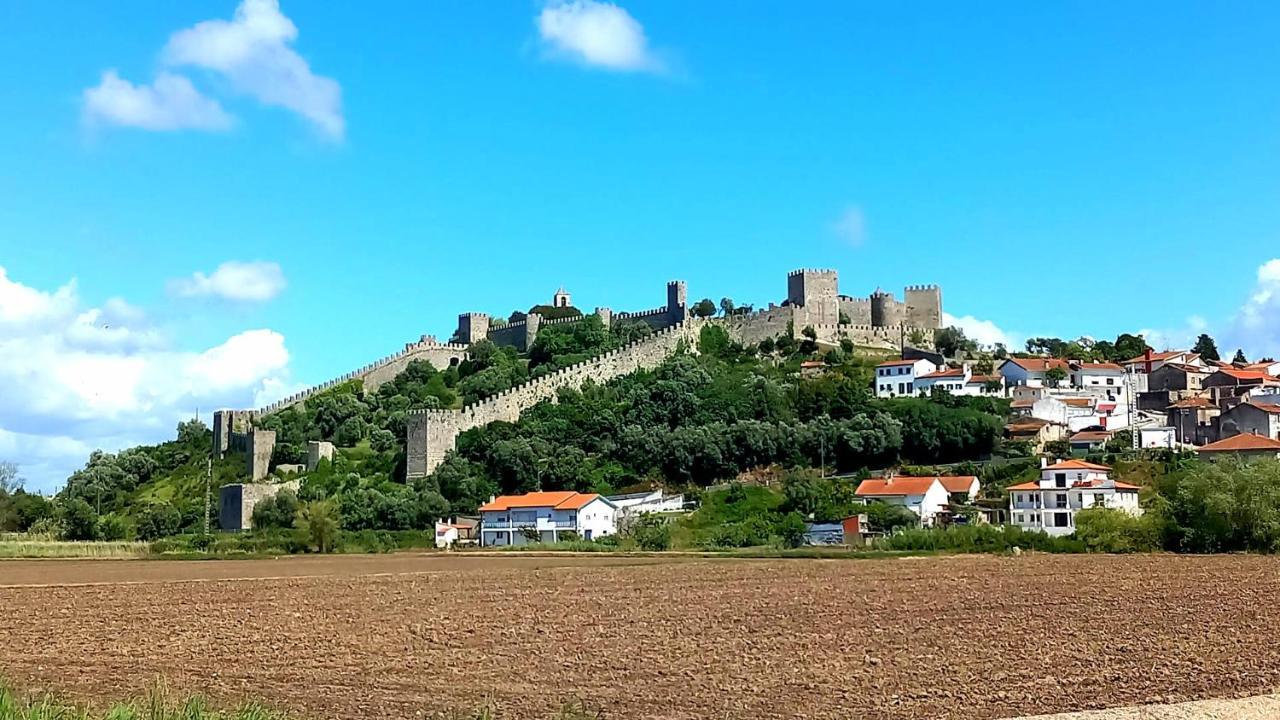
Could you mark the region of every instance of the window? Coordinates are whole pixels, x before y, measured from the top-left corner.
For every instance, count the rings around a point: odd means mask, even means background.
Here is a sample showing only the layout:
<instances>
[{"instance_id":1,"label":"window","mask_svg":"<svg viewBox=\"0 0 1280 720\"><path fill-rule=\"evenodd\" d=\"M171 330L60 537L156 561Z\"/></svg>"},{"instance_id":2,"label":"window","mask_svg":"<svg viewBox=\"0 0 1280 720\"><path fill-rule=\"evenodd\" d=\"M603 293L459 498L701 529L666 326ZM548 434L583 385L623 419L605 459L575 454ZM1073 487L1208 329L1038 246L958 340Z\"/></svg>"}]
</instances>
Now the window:
<instances>
[{"instance_id":1,"label":"window","mask_svg":"<svg viewBox=\"0 0 1280 720\"><path fill-rule=\"evenodd\" d=\"M898 385L898 394L906 394L906 384L899 382Z\"/></svg>"},{"instance_id":2,"label":"window","mask_svg":"<svg viewBox=\"0 0 1280 720\"><path fill-rule=\"evenodd\" d=\"M1070 527L1070 513L1054 513L1053 526L1056 527Z\"/></svg>"},{"instance_id":3,"label":"window","mask_svg":"<svg viewBox=\"0 0 1280 720\"><path fill-rule=\"evenodd\" d=\"M1112 378L1107 378L1106 380L1106 384L1110 386L1110 385L1114 385L1114 379Z\"/></svg>"},{"instance_id":4,"label":"window","mask_svg":"<svg viewBox=\"0 0 1280 720\"><path fill-rule=\"evenodd\" d=\"M1099 507L1106 507L1106 495L1103 493L1094 493L1094 506Z\"/></svg>"},{"instance_id":5,"label":"window","mask_svg":"<svg viewBox=\"0 0 1280 720\"><path fill-rule=\"evenodd\" d=\"M1066 487L1066 473L1055 473L1054 478L1056 487L1063 488L1061 487Z\"/></svg>"},{"instance_id":6,"label":"window","mask_svg":"<svg viewBox=\"0 0 1280 720\"><path fill-rule=\"evenodd\" d=\"M1066 493L1057 493L1055 496L1055 507L1059 509L1064 509L1068 507L1068 497Z\"/></svg>"}]
</instances>

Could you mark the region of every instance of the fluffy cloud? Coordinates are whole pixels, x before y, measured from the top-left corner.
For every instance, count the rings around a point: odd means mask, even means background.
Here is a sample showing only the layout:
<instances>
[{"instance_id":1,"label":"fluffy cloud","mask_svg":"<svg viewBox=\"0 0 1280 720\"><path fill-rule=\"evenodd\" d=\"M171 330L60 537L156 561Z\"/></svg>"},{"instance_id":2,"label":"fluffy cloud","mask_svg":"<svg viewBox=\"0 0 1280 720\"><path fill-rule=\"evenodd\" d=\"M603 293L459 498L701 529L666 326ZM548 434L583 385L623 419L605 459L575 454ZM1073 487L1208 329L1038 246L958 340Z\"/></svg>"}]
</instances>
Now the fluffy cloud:
<instances>
[{"instance_id":1,"label":"fluffy cloud","mask_svg":"<svg viewBox=\"0 0 1280 720\"><path fill-rule=\"evenodd\" d=\"M585 64L617 71L638 71L661 72L665 66L651 51L642 25L624 9L612 3L593 0L558 0L545 6L536 20L540 38L549 55L574 59Z\"/></svg>"},{"instance_id":2,"label":"fluffy cloud","mask_svg":"<svg viewBox=\"0 0 1280 720\"><path fill-rule=\"evenodd\" d=\"M340 85L333 79L313 74L307 61L291 47L299 32L291 20L280 12L277 0L242 0L231 20L208 20L172 34L162 53L162 63L171 70L162 70L151 85L136 85L120 77L113 69L104 73L101 84L83 91L83 113L87 121L154 130L226 130L235 122L216 100L202 95L187 77L173 73L173 68L188 67L205 69L219 76L232 91L249 96L266 105L286 108L308 119L326 139L341 140L345 131Z\"/></svg>"},{"instance_id":3,"label":"fluffy cloud","mask_svg":"<svg viewBox=\"0 0 1280 720\"><path fill-rule=\"evenodd\" d=\"M264 328L242 332L211 348L191 351L172 348L160 332L148 326L145 314L121 300L111 300L98 307L83 307L73 280L53 291L42 291L13 281L0 267L0 458L18 463L34 489L53 490L97 448L112 450L171 438L177 422L191 417L198 409L206 419L215 407L245 407L290 387L285 339L278 333Z\"/></svg>"},{"instance_id":4,"label":"fluffy cloud","mask_svg":"<svg viewBox=\"0 0 1280 720\"><path fill-rule=\"evenodd\" d=\"M172 66L194 66L214 71L224 76L237 91L247 94L265 104L289 109L308 119L328 138L341 139L346 128L341 106L341 88L335 80L314 74L309 65L291 46L298 34L297 27L281 13L277 0L242 0L232 20L208 20L174 34L169 40L163 54L165 61Z\"/></svg>"},{"instance_id":5,"label":"fluffy cloud","mask_svg":"<svg viewBox=\"0 0 1280 720\"><path fill-rule=\"evenodd\" d=\"M853 247L860 247L866 239L866 223L863 211L858 206L849 206L841 215L837 221L833 224L832 229L837 236Z\"/></svg>"},{"instance_id":6,"label":"fluffy cloud","mask_svg":"<svg viewBox=\"0 0 1280 720\"><path fill-rule=\"evenodd\" d=\"M1250 357L1280 357L1280 258L1268 260L1258 268L1254 286L1248 298L1229 323L1219 346L1219 351L1228 356L1234 351L1228 348L1242 347Z\"/></svg>"},{"instance_id":7,"label":"fluffy cloud","mask_svg":"<svg viewBox=\"0 0 1280 720\"><path fill-rule=\"evenodd\" d=\"M83 94L83 111L86 123L101 123L159 131L194 129L215 131L229 129L235 121L217 101L202 95L187 78L169 73L160 73L152 85L135 85L119 77L115 70L104 71L100 85L86 89Z\"/></svg>"},{"instance_id":8,"label":"fluffy cloud","mask_svg":"<svg viewBox=\"0 0 1280 720\"><path fill-rule=\"evenodd\" d=\"M181 297L213 297L242 302L259 302L273 299L285 288L286 282L280 266L272 262L248 262L228 261L219 265L210 276L198 271L190 277L171 281L170 291Z\"/></svg>"},{"instance_id":9,"label":"fluffy cloud","mask_svg":"<svg viewBox=\"0 0 1280 720\"><path fill-rule=\"evenodd\" d=\"M956 316L943 312L943 326L956 326L962 329L967 337L975 340L985 346L990 346L1000 343L1011 349L1020 349L1024 341L1023 335L1005 331L991 321L978 319L971 315Z\"/></svg>"}]
</instances>

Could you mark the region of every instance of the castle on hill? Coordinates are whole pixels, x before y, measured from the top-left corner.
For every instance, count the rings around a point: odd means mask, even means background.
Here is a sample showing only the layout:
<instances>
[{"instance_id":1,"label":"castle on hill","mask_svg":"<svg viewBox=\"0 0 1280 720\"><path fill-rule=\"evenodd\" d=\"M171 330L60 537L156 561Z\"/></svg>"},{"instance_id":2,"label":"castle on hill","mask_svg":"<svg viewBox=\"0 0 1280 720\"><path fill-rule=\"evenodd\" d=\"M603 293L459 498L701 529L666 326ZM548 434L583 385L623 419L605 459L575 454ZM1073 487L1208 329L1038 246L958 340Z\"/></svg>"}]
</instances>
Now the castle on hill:
<instances>
[{"instance_id":1,"label":"castle on hill","mask_svg":"<svg viewBox=\"0 0 1280 720\"><path fill-rule=\"evenodd\" d=\"M878 289L865 298L839 294L838 272L827 269L800 269L788 274L785 300L756 311L711 318L696 318L691 315L685 281L667 282L665 305L645 310L614 313L609 307L596 307L592 313L607 327L626 322L645 322L655 334L623 348L530 381L461 410L418 411L411 414L406 438L409 478L428 474L444 460L459 432L497 420L515 421L524 410L567 386L577 387L589 379L600 383L636 370L653 367L696 338L702 323L722 325L731 338L747 345L788 334L797 339L810 327L820 343L835 344L846 339L859 346L898 349L910 338L929 343L942 321L941 289L935 285L908 286L901 300ZM544 326L580 322L585 315L545 318L538 311L507 323L478 312L461 313L451 342L441 343L426 334L400 351L334 379L257 410L221 410L214 412L214 454L219 458L230 452L245 456L247 473L254 482L268 476L276 433L254 427L257 418L304 402L312 395L355 379L369 392L401 373L411 361L423 360L442 370L463 360L472 344L484 340L527 352ZM561 287L552 297L552 309L573 308L570 294Z\"/></svg>"}]
</instances>

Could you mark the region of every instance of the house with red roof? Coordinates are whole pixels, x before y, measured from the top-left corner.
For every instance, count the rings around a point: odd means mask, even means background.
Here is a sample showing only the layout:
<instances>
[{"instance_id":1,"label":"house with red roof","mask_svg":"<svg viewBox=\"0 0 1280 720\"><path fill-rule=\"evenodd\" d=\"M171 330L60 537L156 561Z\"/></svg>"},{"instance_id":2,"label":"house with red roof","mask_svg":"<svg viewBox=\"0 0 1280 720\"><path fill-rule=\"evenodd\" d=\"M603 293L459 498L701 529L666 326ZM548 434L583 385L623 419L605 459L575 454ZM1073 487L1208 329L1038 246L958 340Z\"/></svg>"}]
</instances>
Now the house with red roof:
<instances>
[{"instance_id":1,"label":"house with red roof","mask_svg":"<svg viewBox=\"0 0 1280 720\"><path fill-rule=\"evenodd\" d=\"M1043 387L1048 384L1045 378L1046 373L1054 369L1059 369L1063 371L1065 378L1070 376L1070 365L1064 360L1053 358L1009 358L999 365L999 371L1008 386L1020 386ZM1068 383L1064 379L1063 384Z\"/></svg>"},{"instance_id":2,"label":"house with red roof","mask_svg":"<svg viewBox=\"0 0 1280 720\"><path fill-rule=\"evenodd\" d=\"M917 515L923 525L929 526L935 523L939 515L944 513L951 498L946 487L938 477L923 477L889 476L882 478L869 478L861 482L855 492L855 496L866 502L881 502L902 505Z\"/></svg>"},{"instance_id":3,"label":"house with red roof","mask_svg":"<svg viewBox=\"0 0 1280 720\"><path fill-rule=\"evenodd\" d=\"M1206 365L1198 353L1187 351L1174 350L1159 352L1148 350L1145 354L1132 358L1121 363L1127 371L1146 374L1151 373L1168 363L1173 363L1196 366L1202 366Z\"/></svg>"},{"instance_id":4,"label":"house with red roof","mask_svg":"<svg viewBox=\"0 0 1280 720\"><path fill-rule=\"evenodd\" d=\"M1280 440L1252 433L1243 433L1201 447L1196 450L1197 454L1203 459L1215 461L1225 458L1232 458L1246 461L1258 459L1275 459L1280 458Z\"/></svg>"},{"instance_id":5,"label":"house with red roof","mask_svg":"<svg viewBox=\"0 0 1280 720\"><path fill-rule=\"evenodd\" d=\"M1059 536L1073 533L1075 529L1075 516L1080 510L1096 507L1116 508L1139 516L1142 512L1138 500L1138 486L1116 481L1110 478L1111 467L1076 459L1071 459L1050 464L1043 462L1038 480L1008 486L1011 523L1025 529L1043 531L1051 535Z\"/></svg>"},{"instance_id":6,"label":"house with red roof","mask_svg":"<svg viewBox=\"0 0 1280 720\"><path fill-rule=\"evenodd\" d=\"M572 491L549 491L497 497L480 506L481 520L481 546L518 545L535 542L556 542L571 533L578 538L589 540L617 533L618 506L606 497L593 493L580 493Z\"/></svg>"},{"instance_id":7,"label":"house with red roof","mask_svg":"<svg viewBox=\"0 0 1280 720\"><path fill-rule=\"evenodd\" d=\"M1243 434L1252 434L1274 439L1280 439L1280 404L1255 398L1250 398L1221 413L1217 418L1218 438L1224 439Z\"/></svg>"}]
</instances>

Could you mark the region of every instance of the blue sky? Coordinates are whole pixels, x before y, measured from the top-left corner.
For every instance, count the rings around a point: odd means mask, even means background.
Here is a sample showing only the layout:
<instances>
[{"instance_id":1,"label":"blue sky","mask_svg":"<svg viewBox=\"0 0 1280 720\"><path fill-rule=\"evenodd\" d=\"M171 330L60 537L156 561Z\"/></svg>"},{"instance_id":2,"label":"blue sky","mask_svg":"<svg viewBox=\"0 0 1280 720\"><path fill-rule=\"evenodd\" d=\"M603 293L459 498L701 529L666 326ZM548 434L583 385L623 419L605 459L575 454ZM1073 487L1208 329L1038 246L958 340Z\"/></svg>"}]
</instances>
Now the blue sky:
<instances>
[{"instance_id":1,"label":"blue sky","mask_svg":"<svg viewBox=\"0 0 1280 720\"><path fill-rule=\"evenodd\" d=\"M27 358L32 367L0 374L0 458L19 461L33 484L52 487L92 449L166 437L176 416L319 382L394 350L425 332L447 338L460 311L506 312L545 300L562 283L581 307L645 308L660 304L667 279L687 279L691 294L762 304L782 297L786 270L808 266L837 267L848 295L929 282L944 286L944 309L987 337L1076 336L1148 330L1164 344L1177 344L1202 327L1253 353L1280 353L1280 216L1280 92L1273 80L1280 70L1280 8L1264 3L924 3L556 2L248 3L217 1L130 4L0 2L0 209L0 355Z\"/></svg>"}]
</instances>

